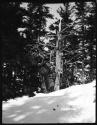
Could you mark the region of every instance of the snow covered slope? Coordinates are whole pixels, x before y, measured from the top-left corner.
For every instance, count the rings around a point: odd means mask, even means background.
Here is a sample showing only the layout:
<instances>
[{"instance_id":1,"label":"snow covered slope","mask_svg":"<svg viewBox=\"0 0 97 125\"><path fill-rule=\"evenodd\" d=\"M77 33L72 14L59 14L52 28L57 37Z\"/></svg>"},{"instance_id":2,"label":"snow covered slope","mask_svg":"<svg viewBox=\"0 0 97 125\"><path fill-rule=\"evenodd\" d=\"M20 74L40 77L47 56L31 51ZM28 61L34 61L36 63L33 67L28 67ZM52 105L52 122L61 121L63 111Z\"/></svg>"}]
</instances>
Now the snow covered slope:
<instances>
[{"instance_id":1,"label":"snow covered slope","mask_svg":"<svg viewBox=\"0 0 97 125\"><path fill-rule=\"evenodd\" d=\"M25 96L21 98L17 98L13 100L12 99L6 102L3 102L2 105L2 123L95 123L95 110L96 112L95 105L95 99L96 91L95 89L96 83L95 79L93 82L86 84L81 85L77 85L61 90L47 94L41 94L43 93L37 94L33 97L29 97Z\"/></svg>"}]
</instances>

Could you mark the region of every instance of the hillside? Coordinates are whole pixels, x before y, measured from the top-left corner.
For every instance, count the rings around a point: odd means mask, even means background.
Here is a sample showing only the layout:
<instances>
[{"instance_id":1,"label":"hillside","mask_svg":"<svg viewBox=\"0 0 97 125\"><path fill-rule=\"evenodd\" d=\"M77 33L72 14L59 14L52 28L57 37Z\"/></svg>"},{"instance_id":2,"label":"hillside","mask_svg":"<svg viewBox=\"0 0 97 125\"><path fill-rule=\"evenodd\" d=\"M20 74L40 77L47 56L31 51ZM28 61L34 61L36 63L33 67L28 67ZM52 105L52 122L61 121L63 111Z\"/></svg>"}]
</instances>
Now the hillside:
<instances>
[{"instance_id":1,"label":"hillside","mask_svg":"<svg viewBox=\"0 0 97 125\"><path fill-rule=\"evenodd\" d=\"M95 79L93 82L87 84L79 85L75 85L68 88L57 91L51 93L45 94L41 93L37 94L36 92L36 96L32 97L24 96L20 98L12 99L6 102L3 102L2 105L2 123L95 123L95 111L96 113L95 104L95 99L96 91L95 89L96 83Z\"/></svg>"}]
</instances>

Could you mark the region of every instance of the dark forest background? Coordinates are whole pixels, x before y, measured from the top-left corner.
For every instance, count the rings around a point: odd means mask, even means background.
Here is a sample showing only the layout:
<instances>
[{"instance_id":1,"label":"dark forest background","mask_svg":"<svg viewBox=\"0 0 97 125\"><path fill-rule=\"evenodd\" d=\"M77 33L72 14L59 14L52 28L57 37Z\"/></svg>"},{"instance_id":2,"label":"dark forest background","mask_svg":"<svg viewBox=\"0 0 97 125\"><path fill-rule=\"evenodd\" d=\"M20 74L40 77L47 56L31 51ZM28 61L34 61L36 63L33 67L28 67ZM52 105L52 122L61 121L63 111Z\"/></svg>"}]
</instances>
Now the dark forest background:
<instances>
[{"instance_id":1,"label":"dark forest background","mask_svg":"<svg viewBox=\"0 0 97 125\"><path fill-rule=\"evenodd\" d=\"M12 98L19 97L25 95L34 96L34 91L40 92L44 92L42 90L43 86L41 86L43 82L42 76L45 76L49 86L54 86L55 78L56 74L55 73L55 54L54 47L56 44L57 36L55 31L58 30L58 21L50 25L48 32L46 29L46 20L49 18L53 19L53 15L49 14L49 7L45 6L45 4L39 3L28 3L28 8L27 10L21 7L22 2L0 2L1 20L0 18L1 26L0 30L1 42L1 73L2 95L2 100L6 100ZM63 54L62 58L63 62L63 71L60 85L60 89L63 89L72 85L79 84L85 84L92 81L96 78L96 2L83 2L74 2L74 4L72 7L71 2L67 2L63 3L64 8L59 8L58 11L62 19L61 26L62 33L61 34L61 49ZM47 34L49 39L49 43L45 44L43 40L47 37ZM24 28L24 30L20 31L17 29ZM48 52L43 48L48 47ZM75 15L75 19L73 21L72 16ZM49 90L50 92L54 90ZM46 77L45 72L47 75Z\"/></svg>"}]
</instances>

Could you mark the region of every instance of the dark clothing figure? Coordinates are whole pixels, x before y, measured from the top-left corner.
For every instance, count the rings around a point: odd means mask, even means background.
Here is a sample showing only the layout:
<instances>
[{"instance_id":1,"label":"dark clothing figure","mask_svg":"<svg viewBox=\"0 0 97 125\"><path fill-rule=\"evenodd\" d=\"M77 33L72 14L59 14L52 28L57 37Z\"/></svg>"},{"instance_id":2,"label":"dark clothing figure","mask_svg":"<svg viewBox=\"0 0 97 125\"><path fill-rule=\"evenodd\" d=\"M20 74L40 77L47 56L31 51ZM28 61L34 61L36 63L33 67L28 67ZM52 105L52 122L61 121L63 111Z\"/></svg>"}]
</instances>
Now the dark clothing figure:
<instances>
[{"instance_id":1,"label":"dark clothing figure","mask_svg":"<svg viewBox=\"0 0 97 125\"><path fill-rule=\"evenodd\" d=\"M29 60L29 66L30 66L32 67L28 69L30 69L29 73L30 71L30 74L37 76L38 74L39 72L39 74L41 78L40 77L41 81L41 88L45 91L49 91L50 84L49 86L50 82L49 84L49 75L51 71L49 64L48 63L47 64L48 60L43 58L44 57L38 56L35 57L31 55L28 60Z\"/></svg>"},{"instance_id":2,"label":"dark clothing figure","mask_svg":"<svg viewBox=\"0 0 97 125\"><path fill-rule=\"evenodd\" d=\"M49 89L50 85L48 84L50 84L49 81L50 67L45 63L44 63L40 66L39 67L39 72L41 76L42 81L42 85L41 86L43 90L44 88L44 91L49 91Z\"/></svg>"}]
</instances>

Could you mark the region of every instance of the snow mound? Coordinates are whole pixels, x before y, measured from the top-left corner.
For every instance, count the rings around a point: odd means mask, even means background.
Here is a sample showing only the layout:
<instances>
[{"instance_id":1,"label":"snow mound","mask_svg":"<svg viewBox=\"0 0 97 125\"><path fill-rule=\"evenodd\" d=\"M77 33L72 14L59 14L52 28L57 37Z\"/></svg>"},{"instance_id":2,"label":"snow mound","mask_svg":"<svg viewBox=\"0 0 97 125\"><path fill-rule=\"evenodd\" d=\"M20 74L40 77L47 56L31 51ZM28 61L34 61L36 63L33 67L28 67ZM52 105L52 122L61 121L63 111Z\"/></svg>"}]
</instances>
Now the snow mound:
<instances>
[{"instance_id":1,"label":"snow mound","mask_svg":"<svg viewBox=\"0 0 97 125\"><path fill-rule=\"evenodd\" d=\"M96 109L95 102L95 98L96 92L95 88L96 84L96 80L93 81L93 82L86 84L79 85L75 85L65 89L61 90L60 90L46 94L40 93L36 93L36 96L32 97L23 96L23 97L12 100L12 99L6 102L3 102L2 105L2 122L5 123L95 123L95 111L96 113L95 107Z\"/></svg>"}]
</instances>

